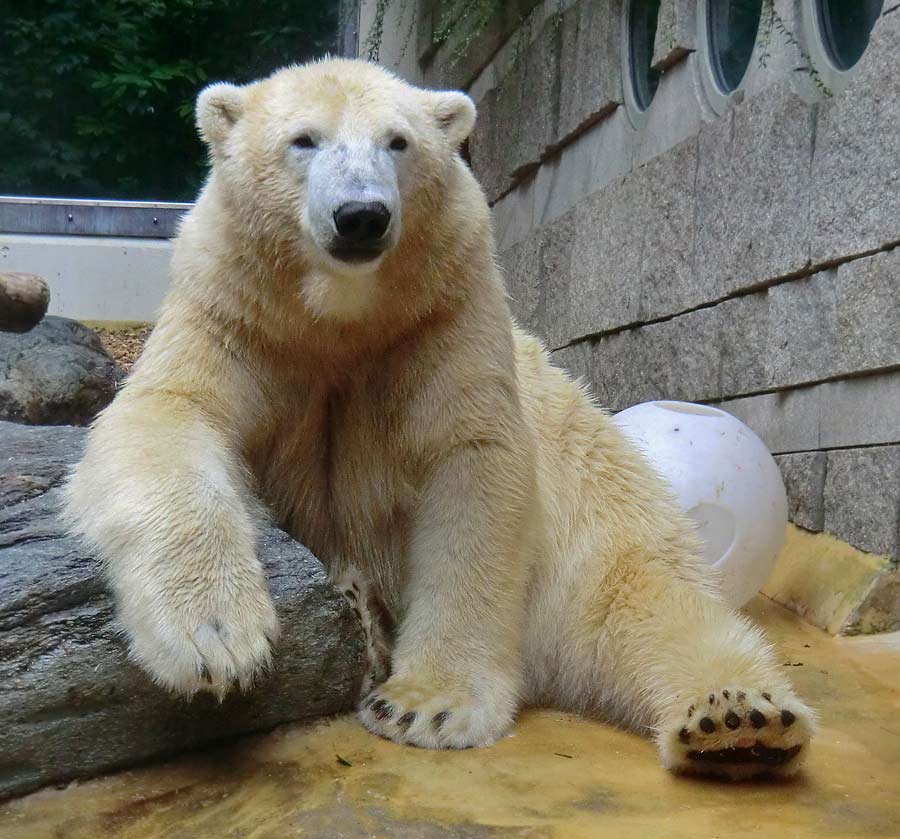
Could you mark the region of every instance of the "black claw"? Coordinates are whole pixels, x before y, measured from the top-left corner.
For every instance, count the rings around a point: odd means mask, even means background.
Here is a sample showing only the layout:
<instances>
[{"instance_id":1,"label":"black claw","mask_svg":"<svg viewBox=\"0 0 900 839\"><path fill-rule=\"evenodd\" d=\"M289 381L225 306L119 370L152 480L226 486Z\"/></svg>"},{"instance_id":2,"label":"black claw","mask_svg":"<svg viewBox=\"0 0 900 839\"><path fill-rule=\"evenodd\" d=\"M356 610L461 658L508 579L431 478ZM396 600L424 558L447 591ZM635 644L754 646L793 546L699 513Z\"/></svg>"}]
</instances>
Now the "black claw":
<instances>
[{"instance_id":1,"label":"black claw","mask_svg":"<svg viewBox=\"0 0 900 839\"><path fill-rule=\"evenodd\" d=\"M733 710L729 710L724 719L726 727L732 730L737 729L741 724L740 718Z\"/></svg>"},{"instance_id":2,"label":"black claw","mask_svg":"<svg viewBox=\"0 0 900 839\"><path fill-rule=\"evenodd\" d=\"M363 703L363 708L371 708L378 698L377 694L373 692L369 694Z\"/></svg>"},{"instance_id":3,"label":"black claw","mask_svg":"<svg viewBox=\"0 0 900 839\"><path fill-rule=\"evenodd\" d=\"M361 623L362 621L362 615L359 609L353 606L352 610L354 614Z\"/></svg>"},{"instance_id":4,"label":"black claw","mask_svg":"<svg viewBox=\"0 0 900 839\"><path fill-rule=\"evenodd\" d=\"M689 718L692 716L695 710L695 706L691 705L688 710L687 714Z\"/></svg>"},{"instance_id":5,"label":"black claw","mask_svg":"<svg viewBox=\"0 0 900 839\"><path fill-rule=\"evenodd\" d=\"M730 694L728 690L727 689L722 691L723 696L726 700L730 699Z\"/></svg>"},{"instance_id":6,"label":"black claw","mask_svg":"<svg viewBox=\"0 0 900 839\"><path fill-rule=\"evenodd\" d=\"M201 665L200 676L201 680L202 680L208 684L212 684L213 681L209 670L206 664Z\"/></svg>"},{"instance_id":7,"label":"black claw","mask_svg":"<svg viewBox=\"0 0 900 839\"><path fill-rule=\"evenodd\" d=\"M710 706L711 705L713 705L715 700L715 694L711 693L708 698Z\"/></svg>"},{"instance_id":8,"label":"black claw","mask_svg":"<svg viewBox=\"0 0 900 839\"><path fill-rule=\"evenodd\" d=\"M761 694L764 699L770 702L772 701L772 699L771 694L767 692L764 692Z\"/></svg>"},{"instance_id":9,"label":"black claw","mask_svg":"<svg viewBox=\"0 0 900 839\"><path fill-rule=\"evenodd\" d=\"M794 714L790 710L784 709L781 713L781 719L784 727L789 727L795 722L796 718Z\"/></svg>"},{"instance_id":10,"label":"black claw","mask_svg":"<svg viewBox=\"0 0 900 839\"><path fill-rule=\"evenodd\" d=\"M764 714L754 708L749 714L749 718L752 726L756 729L762 728L768 724L768 721Z\"/></svg>"},{"instance_id":11,"label":"black claw","mask_svg":"<svg viewBox=\"0 0 900 839\"><path fill-rule=\"evenodd\" d=\"M703 717L699 722L699 726L701 730L708 734L713 733L716 729L716 724L711 718L707 717Z\"/></svg>"},{"instance_id":12,"label":"black claw","mask_svg":"<svg viewBox=\"0 0 900 839\"><path fill-rule=\"evenodd\" d=\"M371 710L377 720L383 721L390 718L394 712L393 708L387 701L380 699L371 706Z\"/></svg>"},{"instance_id":13,"label":"black claw","mask_svg":"<svg viewBox=\"0 0 900 839\"><path fill-rule=\"evenodd\" d=\"M690 735L687 728L683 727L679 733L679 739L681 742L686 744L690 742Z\"/></svg>"},{"instance_id":14,"label":"black claw","mask_svg":"<svg viewBox=\"0 0 900 839\"><path fill-rule=\"evenodd\" d=\"M436 730L440 730L441 728L450 716L451 715L449 711L442 711L434 716L432 719L432 725Z\"/></svg>"},{"instance_id":15,"label":"black claw","mask_svg":"<svg viewBox=\"0 0 900 839\"><path fill-rule=\"evenodd\" d=\"M742 691L738 691L736 699L740 702L743 702L746 698L746 694Z\"/></svg>"},{"instance_id":16,"label":"black claw","mask_svg":"<svg viewBox=\"0 0 900 839\"><path fill-rule=\"evenodd\" d=\"M357 598L356 593L352 589L348 589L344 591L344 595L348 598L356 602Z\"/></svg>"},{"instance_id":17,"label":"black claw","mask_svg":"<svg viewBox=\"0 0 900 839\"><path fill-rule=\"evenodd\" d=\"M405 731L408 729L415 720L417 715L415 711L408 711L401 716L397 721L397 725Z\"/></svg>"}]
</instances>

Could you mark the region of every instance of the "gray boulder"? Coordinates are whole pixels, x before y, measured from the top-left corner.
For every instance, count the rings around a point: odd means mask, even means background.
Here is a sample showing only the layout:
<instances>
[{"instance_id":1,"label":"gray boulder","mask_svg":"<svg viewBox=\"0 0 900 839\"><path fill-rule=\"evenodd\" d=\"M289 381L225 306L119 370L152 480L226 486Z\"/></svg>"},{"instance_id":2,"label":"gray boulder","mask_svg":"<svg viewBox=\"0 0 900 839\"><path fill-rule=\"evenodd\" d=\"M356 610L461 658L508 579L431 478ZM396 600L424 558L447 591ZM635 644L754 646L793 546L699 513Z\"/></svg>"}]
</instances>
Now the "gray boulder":
<instances>
[{"instance_id":1,"label":"gray boulder","mask_svg":"<svg viewBox=\"0 0 900 839\"><path fill-rule=\"evenodd\" d=\"M365 670L364 642L359 622L329 582L323 568L310 552L282 531L271 527L260 536L259 548L282 625L273 670L248 693L231 695L221 704L205 694L188 701L167 694L126 658L126 648L114 622L113 607L94 558L64 531L58 519L61 480L83 448L85 430L71 427L35 428L0 422L0 761L0 798L24 793L44 785L92 775L281 724L350 710Z\"/></svg>"},{"instance_id":2,"label":"gray boulder","mask_svg":"<svg viewBox=\"0 0 900 839\"><path fill-rule=\"evenodd\" d=\"M112 399L123 373L104 348L98 334L77 321L49 315L30 331L23 334L0 332L0 419L26 424L71 425L87 425Z\"/></svg>"}]
</instances>

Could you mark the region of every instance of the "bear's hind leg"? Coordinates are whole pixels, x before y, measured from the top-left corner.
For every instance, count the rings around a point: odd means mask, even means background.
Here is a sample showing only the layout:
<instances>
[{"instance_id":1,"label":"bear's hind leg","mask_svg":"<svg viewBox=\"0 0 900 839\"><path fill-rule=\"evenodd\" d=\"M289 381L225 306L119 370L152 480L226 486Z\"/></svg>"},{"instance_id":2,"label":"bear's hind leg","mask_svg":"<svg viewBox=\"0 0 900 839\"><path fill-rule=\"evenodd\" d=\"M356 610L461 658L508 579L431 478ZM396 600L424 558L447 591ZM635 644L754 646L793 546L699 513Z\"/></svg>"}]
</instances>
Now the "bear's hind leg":
<instances>
[{"instance_id":1,"label":"bear's hind leg","mask_svg":"<svg viewBox=\"0 0 900 839\"><path fill-rule=\"evenodd\" d=\"M676 563L631 555L609 574L600 588L586 595L573 626L576 639L566 657L575 671L566 678L570 700L586 688L596 693L575 698L576 706L591 708L654 733L664 767L679 772L720 776L736 780L762 775L793 775L805 760L814 724L813 714L797 696L774 659L772 650L759 629L718 601Z\"/></svg>"},{"instance_id":2,"label":"bear's hind leg","mask_svg":"<svg viewBox=\"0 0 900 839\"><path fill-rule=\"evenodd\" d=\"M334 579L334 585L348 603L362 626L365 638L368 668L359 690L359 697L367 697L375 686L386 681L390 674L390 663L394 629L393 622L385 606L366 577L355 568L350 567Z\"/></svg>"}]
</instances>

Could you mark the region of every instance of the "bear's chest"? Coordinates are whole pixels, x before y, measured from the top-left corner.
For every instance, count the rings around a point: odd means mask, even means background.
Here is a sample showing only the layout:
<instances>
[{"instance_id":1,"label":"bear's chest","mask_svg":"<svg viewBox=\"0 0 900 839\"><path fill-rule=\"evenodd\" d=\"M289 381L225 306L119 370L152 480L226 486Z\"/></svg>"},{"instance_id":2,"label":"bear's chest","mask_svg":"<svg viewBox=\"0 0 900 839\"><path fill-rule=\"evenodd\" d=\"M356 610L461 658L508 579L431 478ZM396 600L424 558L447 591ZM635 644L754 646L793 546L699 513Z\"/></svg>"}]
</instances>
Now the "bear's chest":
<instances>
[{"instance_id":1,"label":"bear's chest","mask_svg":"<svg viewBox=\"0 0 900 839\"><path fill-rule=\"evenodd\" d=\"M422 473L415 438L410 434L406 403L390 383L373 378L337 386L310 382L279 404L267 432L251 444L248 456L263 496L279 521L296 537L308 545L334 573L348 565L355 565L392 588L401 566Z\"/></svg>"}]
</instances>

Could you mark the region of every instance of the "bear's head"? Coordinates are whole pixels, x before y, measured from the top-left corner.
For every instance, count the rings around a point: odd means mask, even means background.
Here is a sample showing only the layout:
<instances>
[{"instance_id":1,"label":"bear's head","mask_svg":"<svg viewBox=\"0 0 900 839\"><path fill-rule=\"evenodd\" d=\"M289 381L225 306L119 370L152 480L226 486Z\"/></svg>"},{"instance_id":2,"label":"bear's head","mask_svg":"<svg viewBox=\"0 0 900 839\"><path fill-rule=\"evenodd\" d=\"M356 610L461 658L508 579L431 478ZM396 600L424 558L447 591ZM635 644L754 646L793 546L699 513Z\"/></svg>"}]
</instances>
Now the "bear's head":
<instances>
[{"instance_id":1,"label":"bear's head","mask_svg":"<svg viewBox=\"0 0 900 839\"><path fill-rule=\"evenodd\" d=\"M196 116L199 132L209 148L217 187L229 197L229 203L258 237L276 238L279 246L297 249L306 264L304 296L317 313L354 318L365 308L371 278L381 264L405 239L433 219L443 188L453 165L459 165L458 150L475 123L475 106L464 93L431 91L412 87L376 65L358 60L331 59L284 69L261 81L241 87L221 82L207 87L198 97Z\"/></svg>"}]
</instances>

